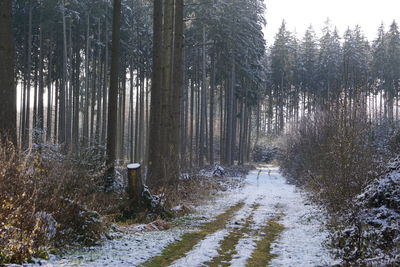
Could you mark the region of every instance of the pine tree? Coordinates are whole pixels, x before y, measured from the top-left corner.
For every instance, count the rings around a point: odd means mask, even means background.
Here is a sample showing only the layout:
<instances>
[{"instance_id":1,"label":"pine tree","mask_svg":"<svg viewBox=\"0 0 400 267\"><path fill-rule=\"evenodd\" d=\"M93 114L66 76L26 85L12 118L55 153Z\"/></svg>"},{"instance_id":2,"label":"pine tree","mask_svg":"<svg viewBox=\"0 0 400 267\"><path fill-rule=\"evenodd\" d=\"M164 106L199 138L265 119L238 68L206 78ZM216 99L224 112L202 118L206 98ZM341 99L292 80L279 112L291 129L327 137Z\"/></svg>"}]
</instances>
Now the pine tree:
<instances>
[{"instance_id":1,"label":"pine tree","mask_svg":"<svg viewBox=\"0 0 400 267\"><path fill-rule=\"evenodd\" d=\"M394 20L386 36L386 42L387 40L386 49L386 66L384 74L385 80L384 86L386 95L387 104L387 116L389 121L393 121L393 114L394 98L397 96L399 88L400 72L400 36L399 29L397 24Z\"/></svg>"}]
</instances>

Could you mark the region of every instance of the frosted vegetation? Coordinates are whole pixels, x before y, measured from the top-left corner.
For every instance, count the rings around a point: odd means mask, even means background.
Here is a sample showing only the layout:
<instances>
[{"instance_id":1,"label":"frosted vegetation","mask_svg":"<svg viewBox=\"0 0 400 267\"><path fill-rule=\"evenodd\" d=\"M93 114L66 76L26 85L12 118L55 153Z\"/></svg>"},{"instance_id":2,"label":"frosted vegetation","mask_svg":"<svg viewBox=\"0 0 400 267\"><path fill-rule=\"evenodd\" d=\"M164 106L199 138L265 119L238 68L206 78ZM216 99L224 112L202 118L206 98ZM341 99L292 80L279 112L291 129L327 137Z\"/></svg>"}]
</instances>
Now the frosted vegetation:
<instances>
[{"instance_id":1,"label":"frosted vegetation","mask_svg":"<svg viewBox=\"0 0 400 267\"><path fill-rule=\"evenodd\" d=\"M118 230L123 232L114 232L114 239L106 242L100 247L95 247L70 253L61 258L55 257L48 261L41 262L46 266L113 266L117 265L132 266L143 264L147 266L196 266L224 264L231 266L265 266L269 264L273 266L315 266L321 264L331 264L335 262L331 253L324 245L327 239L328 234L324 224L324 211L309 202L305 193L298 189L293 185L289 185L276 167L268 166L251 171L244 181L244 185L239 189L230 188L227 192L220 193L211 201L204 205L198 207L195 213L179 223L171 229L164 231L141 231L139 226L129 226Z\"/></svg>"},{"instance_id":2,"label":"frosted vegetation","mask_svg":"<svg viewBox=\"0 0 400 267\"><path fill-rule=\"evenodd\" d=\"M399 192L400 158L400 31L396 20L388 25L376 25L377 36L368 41L359 25L340 33L328 19L321 29L308 28L300 37L283 21L273 41L267 44L262 32L269 18L264 18L268 0L0 0L0 264L86 265L205 266L317 266L322 265L369 266L400 265Z\"/></svg>"}]
</instances>

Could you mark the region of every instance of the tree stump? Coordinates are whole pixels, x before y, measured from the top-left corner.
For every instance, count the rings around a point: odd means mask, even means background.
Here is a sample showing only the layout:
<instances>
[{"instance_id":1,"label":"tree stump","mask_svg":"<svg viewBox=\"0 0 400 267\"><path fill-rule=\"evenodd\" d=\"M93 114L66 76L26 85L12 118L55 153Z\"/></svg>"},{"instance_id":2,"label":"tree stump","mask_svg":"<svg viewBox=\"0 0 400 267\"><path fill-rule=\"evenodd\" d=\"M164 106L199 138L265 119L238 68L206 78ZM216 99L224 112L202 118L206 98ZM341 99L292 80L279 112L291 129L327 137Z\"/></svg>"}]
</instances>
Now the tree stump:
<instances>
[{"instance_id":1,"label":"tree stump","mask_svg":"<svg viewBox=\"0 0 400 267\"><path fill-rule=\"evenodd\" d=\"M143 182L142 182L140 169L141 165L137 163L127 164L128 176L128 185L127 192L129 196L130 199L134 201L132 202L136 204L134 205L140 206L141 202L141 196L143 188Z\"/></svg>"}]
</instances>

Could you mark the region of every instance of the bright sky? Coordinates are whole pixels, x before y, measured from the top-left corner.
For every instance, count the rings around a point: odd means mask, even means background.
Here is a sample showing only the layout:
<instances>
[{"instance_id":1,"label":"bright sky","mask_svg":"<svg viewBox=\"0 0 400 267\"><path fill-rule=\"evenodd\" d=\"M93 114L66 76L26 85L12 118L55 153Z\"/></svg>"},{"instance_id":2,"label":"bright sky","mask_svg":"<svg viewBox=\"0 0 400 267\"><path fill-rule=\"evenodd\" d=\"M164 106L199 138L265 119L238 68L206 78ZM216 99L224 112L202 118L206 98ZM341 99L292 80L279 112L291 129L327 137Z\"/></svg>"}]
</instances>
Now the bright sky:
<instances>
[{"instance_id":1,"label":"bright sky","mask_svg":"<svg viewBox=\"0 0 400 267\"><path fill-rule=\"evenodd\" d=\"M369 41L375 38L379 26L382 20L387 28L394 19L400 24L400 0L264 0L267 8L266 15L267 25L264 32L268 45L271 45L284 18L290 31L296 30L299 37L303 36L305 31L311 23L318 36L320 36L321 30L327 18L329 17L332 25L337 26L341 37L348 26L353 27L357 24L361 26Z\"/></svg>"}]
</instances>

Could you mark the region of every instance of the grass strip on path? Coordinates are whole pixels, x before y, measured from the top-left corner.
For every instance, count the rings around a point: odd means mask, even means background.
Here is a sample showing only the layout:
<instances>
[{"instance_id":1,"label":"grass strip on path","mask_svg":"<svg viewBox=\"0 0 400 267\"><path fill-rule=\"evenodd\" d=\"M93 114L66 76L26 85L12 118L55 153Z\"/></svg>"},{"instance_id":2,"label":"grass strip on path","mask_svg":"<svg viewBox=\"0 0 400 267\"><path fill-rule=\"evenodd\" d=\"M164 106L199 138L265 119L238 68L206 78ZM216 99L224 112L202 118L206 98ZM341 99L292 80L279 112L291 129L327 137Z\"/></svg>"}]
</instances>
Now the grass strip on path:
<instances>
[{"instance_id":1,"label":"grass strip on path","mask_svg":"<svg viewBox=\"0 0 400 267\"><path fill-rule=\"evenodd\" d=\"M231 219L238 210L244 206L244 202L242 201L231 207L223 213L217 216L213 221L205 223L200 226L198 231L187 233L182 236L180 241L175 242L166 247L159 256L154 257L140 266L149 267L160 267L167 266L171 264L176 260L184 257L186 253L190 251L196 244L202 240L208 235L212 234L221 229L224 229L228 220Z\"/></svg>"},{"instance_id":2,"label":"grass strip on path","mask_svg":"<svg viewBox=\"0 0 400 267\"><path fill-rule=\"evenodd\" d=\"M271 244L279 237L280 233L284 230L284 226L278 222L283 215L279 215L269 220L263 229L261 233L262 238L257 241L255 249L248 260L246 266L250 267L257 266L267 266L272 259L278 255L276 255L271 253Z\"/></svg>"},{"instance_id":3,"label":"grass strip on path","mask_svg":"<svg viewBox=\"0 0 400 267\"><path fill-rule=\"evenodd\" d=\"M253 211L257 209L261 204L254 204L251 206L252 212L246 219L242 227L238 227L231 231L220 243L220 247L218 251L219 256L215 257L209 262L204 264L211 267L224 266L230 266L230 261L232 260L233 256L237 254L235 248L241 238L242 239L246 234L250 234L251 230L251 225L253 222Z\"/></svg>"}]
</instances>

